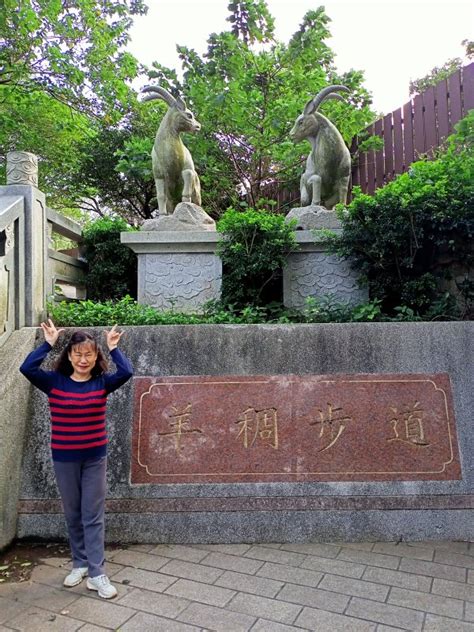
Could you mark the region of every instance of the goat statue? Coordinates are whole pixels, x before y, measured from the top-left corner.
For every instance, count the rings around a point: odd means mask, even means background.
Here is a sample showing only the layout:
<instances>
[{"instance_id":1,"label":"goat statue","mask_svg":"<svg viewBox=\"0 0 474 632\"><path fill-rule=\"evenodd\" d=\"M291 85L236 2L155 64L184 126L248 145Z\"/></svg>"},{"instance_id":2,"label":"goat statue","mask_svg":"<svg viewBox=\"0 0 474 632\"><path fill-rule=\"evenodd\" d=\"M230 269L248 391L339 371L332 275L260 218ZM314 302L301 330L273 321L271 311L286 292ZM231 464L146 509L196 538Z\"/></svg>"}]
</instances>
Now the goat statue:
<instances>
[{"instance_id":1,"label":"goat statue","mask_svg":"<svg viewBox=\"0 0 474 632\"><path fill-rule=\"evenodd\" d=\"M322 90L306 104L303 112L296 120L289 137L296 143L307 139L312 148L306 162L306 167L300 181L301 206L322 206L329 210L337 204L346 202L351 170L351 160L350 153L341 135L335 126L324 116L317 111L322 102L329 99L344 100L337 92L342 91L349 92L347 87L340 85L331 85Z\"/></svg>"},{"instance_id":2,"label":"goat statue","mask_svg":"<svg viewBox=\"0 0 474 632\"><path fill-rule=\"evenodd\" d=\"M174 97L165 89L159 86L147 86L141 91L147 93L143 101L162 99L168 104L169 108L162 120L157 132L152 152L152 166L156 189L158 204L158 212L159 216L171 214L179 202L191 202L197 206L201 205L200 181L195 169L191 154L181 139L181 133L186 132L194 133L199 131L201 126L192 113L187 107L183 99Z\"/></svg>"}]
</instances>

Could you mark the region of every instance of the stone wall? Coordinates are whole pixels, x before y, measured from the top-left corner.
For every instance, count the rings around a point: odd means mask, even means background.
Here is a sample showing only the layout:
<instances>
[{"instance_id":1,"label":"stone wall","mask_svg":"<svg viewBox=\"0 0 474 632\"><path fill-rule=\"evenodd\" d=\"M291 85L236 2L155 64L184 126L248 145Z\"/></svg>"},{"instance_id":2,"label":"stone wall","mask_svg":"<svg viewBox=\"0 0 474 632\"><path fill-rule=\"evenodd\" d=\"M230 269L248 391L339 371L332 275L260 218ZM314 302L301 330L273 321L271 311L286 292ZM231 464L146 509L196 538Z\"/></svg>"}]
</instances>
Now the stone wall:
<instances>
[{"instance_id":1,"label":"stone wall","mask_svg":"<svg viewBox=\"0 0 474 632\"><path fill-rule=\"evenodd\" d=\"M474 377L472 369L474 322L451 322L447 323L368 323L297 325L225 325L128 327L121 346L132 361L137 376L225 375L316 375L366 373L447 373L451 381L462 472L462 480L343 481L153 484L131 484L130 471L134 407L132 382L110 396L108 414L110 443L109 454L107 517L107 537L109 541L150 542L217 542L287 541L435 539L474 539L474 527L472 518L474 479L473 435ZM51 466L48 447L49 419L46 397L35 389L32 398L32 413L28 417L19 508L18 537L57 539L66 535ZM25 381L18 375L15 379L19 383ZM28 329L19 334L29 336Z\"/></svg>"}]
</instances>

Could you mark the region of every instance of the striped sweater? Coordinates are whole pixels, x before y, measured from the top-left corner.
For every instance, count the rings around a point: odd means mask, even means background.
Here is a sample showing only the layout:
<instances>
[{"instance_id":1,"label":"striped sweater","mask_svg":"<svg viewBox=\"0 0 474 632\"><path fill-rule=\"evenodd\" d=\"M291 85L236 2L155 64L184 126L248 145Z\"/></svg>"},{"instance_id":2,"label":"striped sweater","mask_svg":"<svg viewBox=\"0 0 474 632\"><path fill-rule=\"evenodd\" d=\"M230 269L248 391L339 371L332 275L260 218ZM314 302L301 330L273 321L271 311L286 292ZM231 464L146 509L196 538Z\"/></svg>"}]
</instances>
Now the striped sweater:
<instances>
[{"instance_id":1,"label":"striped sweater","mask_svg":"<svg viewBox=\"0 0 474 632\"><path fill-rule=\"evenodd\" d=\"M51 445L53 461L76 461L100 457L106 454L107 437L105 421L107 396L130 379L133 373L132 365L119 349L111 350L111 356L117 368L116 372L112 374L107 373L84 382L78 382L56 371L46 371L39 368L52 347L46 341L27 356L20 368L21 373L33 384L48 395L51 415Z\"/></svg>"}]
</instances>

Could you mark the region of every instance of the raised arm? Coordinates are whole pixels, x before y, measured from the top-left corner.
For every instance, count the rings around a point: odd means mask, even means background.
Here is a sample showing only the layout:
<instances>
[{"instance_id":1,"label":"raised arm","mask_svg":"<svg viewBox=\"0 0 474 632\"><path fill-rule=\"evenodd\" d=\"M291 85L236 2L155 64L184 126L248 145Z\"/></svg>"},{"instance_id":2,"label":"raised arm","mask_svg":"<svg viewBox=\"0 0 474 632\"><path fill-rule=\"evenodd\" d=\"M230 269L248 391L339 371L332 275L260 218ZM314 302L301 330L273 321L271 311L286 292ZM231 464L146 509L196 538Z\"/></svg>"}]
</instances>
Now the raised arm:
<instances>
[{"instance_id":1,"label":"raised arm","mask_svg":"<svg viewBox=\"0 0 474 632\"><path fill-rule=\"evenodd\" d=\"M133 367L128 359L118 348L118 344L124 332L117 332L115 324L112 329L106 332L107 345L113 360L117 368L116 372L112 374L104 374L105 384L106 390L109 394L117 389L131 378L133 374Z\"/></svg>"},{"instance_id":2,"label":"raised arm","mask_svg":"<svg viewBox=\"0 0 474 632\"><path fill-rule=\"evenodd\" d=\"M52 378L55 371L45 371L39 368L47 355L54 345L63 329L57 330L53 322L49 319L48 323L40 323L45 337L45 342L30 353L26 358L20 367L20 372L35 386L47 394L51 388Z\"/></svg>"}]
</instances>

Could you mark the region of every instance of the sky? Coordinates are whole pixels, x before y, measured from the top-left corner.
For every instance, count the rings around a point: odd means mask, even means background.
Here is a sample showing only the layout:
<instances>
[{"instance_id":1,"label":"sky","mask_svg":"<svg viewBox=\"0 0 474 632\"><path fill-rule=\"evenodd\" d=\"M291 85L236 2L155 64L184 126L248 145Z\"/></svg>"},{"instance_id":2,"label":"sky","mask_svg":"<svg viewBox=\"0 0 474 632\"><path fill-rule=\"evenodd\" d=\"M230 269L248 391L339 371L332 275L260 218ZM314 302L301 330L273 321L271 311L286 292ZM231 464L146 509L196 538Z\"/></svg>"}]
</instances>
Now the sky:
<instances>
[{"instance_id":1,"label":"sky","mask_svg":"<svg viewBox=\"0 0 474 632\"><path fill-rule=\"evenodd\" d=\"M474 40L474 0L435 1L431 0L352 0L267 0L267 6L275 19L276 37L279 41L287 42L298 28L305 13L322 5L332 21L329 26L332 37L327 43L336 55L335 60L338 71L345 72L352 68L365 71L364 85L373 94L373 108L379 113L389 113L409 100L409 81L425 76L433 68L454 57L463 57L464 48L460 43L465 39ZM176 44L189 46L201 54L207 49L207 39L210 33L230 29L230 24L226 22L228 0L146 0L149 10L146 16L136 18L130 33L132 38L128 48L142 63L149 65L154 61L177 70L181 69L176 49Z\"/></svg>"}]
</instances>

